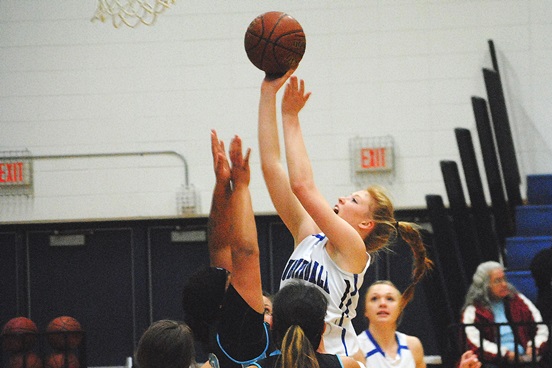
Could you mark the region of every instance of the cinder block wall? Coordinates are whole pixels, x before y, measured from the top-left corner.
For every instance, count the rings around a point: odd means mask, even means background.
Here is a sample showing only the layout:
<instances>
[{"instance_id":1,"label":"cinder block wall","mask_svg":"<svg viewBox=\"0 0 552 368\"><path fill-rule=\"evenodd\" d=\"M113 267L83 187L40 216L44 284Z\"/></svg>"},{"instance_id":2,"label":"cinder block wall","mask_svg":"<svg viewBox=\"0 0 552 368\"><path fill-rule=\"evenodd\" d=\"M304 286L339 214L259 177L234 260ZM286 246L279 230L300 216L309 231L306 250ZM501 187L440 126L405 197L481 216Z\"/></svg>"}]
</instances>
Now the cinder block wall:
<instances>
[{"instance_id":1,"label":"cinder block wall","mask_svg":"<svg viewBox=\"0 0 552 368\"><path fill-rule=\"evenodd\" d=\"M160 16L154 27L114 28L111 23L90 22L96 10L96 1L40 0L3 0L0 5L0 149L6 155L26 149L34 156L44 157L33 161L34 197L0 197L0 222L170 217L178 215L177 198L183 184L193 184L200 199L199 215L208 213L214 177L211 171L209 129L216 128L224 140L238 133L253 150L251 190L256 213L274 212L260 173L256 127L259 87L263 74L248 61L243 48L243 37L250 20L268 10L282 10L294 16L303 26L307 36L307 51L297 72L313 95L301 115L306 140L319 186L330 203L357 189L351 178L349 141L355 137L393 136L396 150L396 179L388 186L398 208L425 207L425 194L445 194L439 160L459 160L453 129L458 126L471 129L477 149L478 143L470 98L474 95L486 97L481 68L492 67L488 44L490 38L495 43L523 179L527 174L551 172L552 43L552 6L548 0L457 1L453 0L294 1L264 2L248 0L190 2L181 0Z\"/></svg>"}]
</instances>

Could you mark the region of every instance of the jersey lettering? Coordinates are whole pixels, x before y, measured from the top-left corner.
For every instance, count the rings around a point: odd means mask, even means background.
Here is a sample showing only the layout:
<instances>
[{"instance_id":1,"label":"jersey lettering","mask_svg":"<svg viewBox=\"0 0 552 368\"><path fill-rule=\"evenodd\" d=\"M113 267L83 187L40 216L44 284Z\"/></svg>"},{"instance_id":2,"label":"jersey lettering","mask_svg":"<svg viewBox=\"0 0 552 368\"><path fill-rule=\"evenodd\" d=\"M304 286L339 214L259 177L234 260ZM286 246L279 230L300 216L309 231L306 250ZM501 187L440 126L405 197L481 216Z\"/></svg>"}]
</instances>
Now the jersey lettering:
<instances>
[{"instance_id":1,"label":"jersey lettering","mask_svg":"<svg viewBox=\"0 0 552 368\"><path fill-rule=\"evenodd\" d=\"M316 285L323 289L326 293L330 294L328 283L328 274L326 270L324 270L324 266L315 261L313 262L303 259L289 259L282 275L281 280L294 279L299 279L307 281Z\"/></svg>"}]
</instances>

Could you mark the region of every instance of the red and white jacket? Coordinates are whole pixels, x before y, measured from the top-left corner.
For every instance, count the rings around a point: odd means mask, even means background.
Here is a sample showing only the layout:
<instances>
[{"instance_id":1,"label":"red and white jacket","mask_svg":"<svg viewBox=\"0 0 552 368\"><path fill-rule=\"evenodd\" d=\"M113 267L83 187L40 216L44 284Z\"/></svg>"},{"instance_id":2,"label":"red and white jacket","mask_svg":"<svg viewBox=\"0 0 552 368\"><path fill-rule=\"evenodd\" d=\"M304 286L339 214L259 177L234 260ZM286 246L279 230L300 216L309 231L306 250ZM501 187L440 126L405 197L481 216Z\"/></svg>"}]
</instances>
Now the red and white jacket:
<instances>
[{"instance_id":1,"label":"red and white jacket","mask_svg":"<svg viewBox=\"0 0 552 368\"><path fill-rule=\"evenodd\" d=\"M498 340L497 336L498 328L493 326L483 327L467 326L465 329L467 340L468 348L477 353L481 345L480 334L483 336L483 343L484 357L479 357L480 360L491 361L498 361ZM504 299L505 310L507 318L510 323L523 322L543 322L540 312L531 301L522 294L515 294ZM537 325L524 325L512 328L513 332L517 335L518 340L525 350L532 345L532 339L534 338L536 347L539 349L539 353L546 351L549 332L547 326L543 324ZM484 323L494 323L494 316L492 310L479 304L467 306L462 313L462 324ZM504 346L501 346L501 352L500 356L504 357L507 350Z\"/></svg>"}]
</instances>

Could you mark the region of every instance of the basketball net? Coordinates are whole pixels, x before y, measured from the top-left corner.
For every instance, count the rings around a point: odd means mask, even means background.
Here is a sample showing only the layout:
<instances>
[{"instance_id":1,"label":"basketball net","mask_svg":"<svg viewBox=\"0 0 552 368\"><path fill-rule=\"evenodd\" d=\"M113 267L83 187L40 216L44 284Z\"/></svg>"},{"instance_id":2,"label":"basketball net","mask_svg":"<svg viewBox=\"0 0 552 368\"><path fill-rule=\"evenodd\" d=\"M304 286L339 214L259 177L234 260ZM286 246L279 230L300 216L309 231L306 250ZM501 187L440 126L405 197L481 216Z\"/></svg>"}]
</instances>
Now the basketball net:
<instances>
[{"instance_id":1,"label":"basketball net","mask_svg":"<svg viewBox=\"0 0 552 368\"><path fill-rule=\"evenodd\" d=\"M98 6L95 14L91 20L93 22L97 20L104 22L111 17L114 28L119 28L122 24L134 28L141 23L150 26L154 24L157 18L157 15L162 13L173 4L177 0L98 0Z\"/></svg>"}]
</instances>

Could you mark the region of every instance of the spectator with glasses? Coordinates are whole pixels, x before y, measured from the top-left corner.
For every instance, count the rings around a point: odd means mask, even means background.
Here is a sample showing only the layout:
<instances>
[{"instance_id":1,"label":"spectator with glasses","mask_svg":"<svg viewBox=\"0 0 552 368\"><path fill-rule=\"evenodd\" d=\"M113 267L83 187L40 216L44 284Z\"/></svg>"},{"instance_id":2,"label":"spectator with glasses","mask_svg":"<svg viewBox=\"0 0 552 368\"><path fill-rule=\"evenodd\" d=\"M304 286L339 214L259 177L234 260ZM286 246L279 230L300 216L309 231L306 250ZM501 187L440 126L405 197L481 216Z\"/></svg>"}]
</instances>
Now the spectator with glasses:
<instances>
[{"instance_id":1,"label":"spectator with glasses","mask_svg":"<svg viewBox=\"0 0 552 368\"><path fill-rule=\"evenodd\" d=\"M543 358L548 348L548 340L549 332L547 326L543 322L540 312L532 302L507 281L504 266L496 261L488 261L479 265L474 274L472 283L468 290L461 316L461 320L464 325L482 324L478 326L465 326L466 341L469 349L477 353L480 361L492 363L494 367L518 366L523 362L539 361L541 367L550 367L550 362Z\"/></svg>"}]
</instances>

